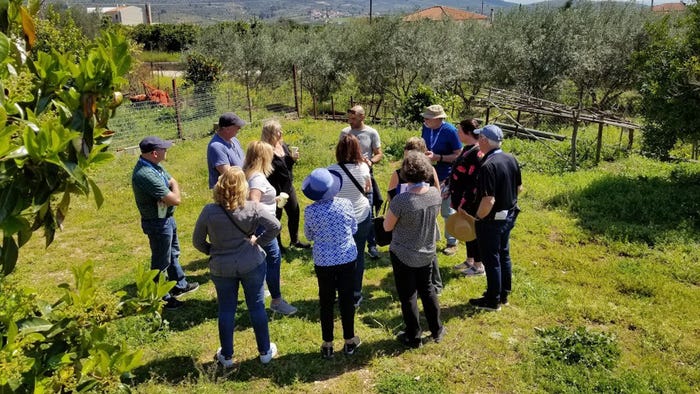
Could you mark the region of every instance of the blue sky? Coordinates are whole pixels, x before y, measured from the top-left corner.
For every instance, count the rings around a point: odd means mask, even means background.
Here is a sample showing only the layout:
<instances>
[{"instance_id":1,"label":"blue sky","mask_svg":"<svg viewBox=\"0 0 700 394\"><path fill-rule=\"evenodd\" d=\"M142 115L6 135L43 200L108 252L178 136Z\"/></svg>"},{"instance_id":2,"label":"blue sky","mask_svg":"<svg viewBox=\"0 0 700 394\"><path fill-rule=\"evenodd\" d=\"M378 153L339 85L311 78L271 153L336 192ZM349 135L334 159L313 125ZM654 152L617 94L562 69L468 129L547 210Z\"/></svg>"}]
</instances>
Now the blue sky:
<instances>
[{"instance_id":1,"label":"blue sky","mask_svg":"<svg viewBox=\"0 0 700 394\"><path fill-rule=\"evenodd\" d=\"M543 0L505 0L516 4L530 4L540 2ZM680 1L678 0L654 0L654 4L656 5L666 3L676 3ZM652 1L648 0L643 0L645 1L637 1L637 3L648 5L650 5ZM687 4L689 4L689 1L683 1Z\"/></svg>"}]
</instances>

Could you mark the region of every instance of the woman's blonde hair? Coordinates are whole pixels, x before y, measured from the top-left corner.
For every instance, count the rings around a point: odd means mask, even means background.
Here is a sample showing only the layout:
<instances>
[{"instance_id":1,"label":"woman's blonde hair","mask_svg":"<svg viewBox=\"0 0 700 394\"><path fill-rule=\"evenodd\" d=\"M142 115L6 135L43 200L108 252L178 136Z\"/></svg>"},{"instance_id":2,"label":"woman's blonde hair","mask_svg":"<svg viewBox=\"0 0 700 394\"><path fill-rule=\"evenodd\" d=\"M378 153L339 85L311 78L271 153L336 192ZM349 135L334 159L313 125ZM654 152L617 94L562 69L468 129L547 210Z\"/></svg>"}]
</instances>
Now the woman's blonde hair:
<instances>
[{"instance_id":1,"label":"woman's blonde hair","mask_svg":"<svg viewBox=\"0 0 700 394\"><path fill-rule=\"evenodd\" d=\"M261 140L268 143L268 144L273 145L277 143L279 139L277 132L281 132L282 128L281 124L276 120L270 120L265 122L262 128Z\"/></svg>"},{"instance_id":2,"label":"woman's blonde hair","mask_svg":"<svg viewBox=\"0 0 700 394\"><path fill-rule=\"evenodd\" d=\"M273 151L273 147L269 143L261 141L253 141L248 145L243 167L244 173L248 179L254 174L258 172L262 173L267 177L272 173L273 169L272 165Z\"/></svg>"},{"instance_id":3,"label":"woman's blonde hair","mask_svg":"<svg viewBox=\"0 0 700 394\"><path fill-rule=\"evenodd\" d=\"M236 166L231 166L224 173L220 175L213 189L213 198L216 203L228 210L236 210L244 205L248 195L249 189L245 174L242 169Z\"/></svg>"},{"instance_id":4,"label":"woman's blonde hair","mask_svg":"<svg viewBox=\"0 0 700 394\"><path fill-rule=\"evenodd\" d=\"M421 153L425 153L427 151L427 147L424 140L422 138L416 137L412 137L407 140L405 145L404 148L404 152L410 151L412 150L417 151Z\"/></svg>"}]
</instances>

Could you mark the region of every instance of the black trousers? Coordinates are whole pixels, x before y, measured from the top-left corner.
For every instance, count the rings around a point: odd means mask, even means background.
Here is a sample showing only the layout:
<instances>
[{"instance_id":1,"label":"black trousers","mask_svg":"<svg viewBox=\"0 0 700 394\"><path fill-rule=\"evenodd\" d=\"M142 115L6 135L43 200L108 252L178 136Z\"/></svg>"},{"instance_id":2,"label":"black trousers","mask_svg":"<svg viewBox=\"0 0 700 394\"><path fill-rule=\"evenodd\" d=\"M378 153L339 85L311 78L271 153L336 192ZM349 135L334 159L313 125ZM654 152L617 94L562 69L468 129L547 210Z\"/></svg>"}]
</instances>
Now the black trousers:
<instances>
[{"instance_id":1,"label":"black trousers","mask_svg":"<svg viewBox=\"0 0 700 394\"><path fill-rule=\"evenodd\" d=\"M422 336L422 329L420 326L419 314L417 302L417 296L420 296L422 302L425 315L430 331L433 336L437 335L442 326L440 318L440 308L438 299L431 281L431 273L433 264L429 264L425 266L416 268L408 266L401 262L397 256L392 252L390 252L390 257L392 264L394 277L398 295L401 305L402 314L405 326L405 337L414 340L419 340Z\"/></svg>"},{"instance_id":2,"label":"black trousers","mask_svg":"<svg viewBox=\"0 0 700 394\"><path fill-rule=\"evenodd\" d=\"M281 219L283 210L287 213L288 219L288 228L290 236L290 245L298 241L298 235L300 219L300 209L295 189L292 187L287 193L290 195L286 205L282 208L276 208L276 216L279 221ZM281 232L277 237L279 246L282 247L281 238Z\"/></svg>"},{"instance_id":3,"label":"black trousers","mask_svg":"<svg viewBox=\"0 0 700 394\"><path fill-rule=\"evenodd\" d=\"M320 317L323 341L328 342L332 342L334 338L333 334L334 320L334 307L336 292L338 292L338 301L340 312L344 339L350 339L355 336L354 329L354 320L355 310L353 296L353 276L355 265L355 261L344 264L333 266L314 266L318 283L319 291Z\"/></svg>"}]
</instances>

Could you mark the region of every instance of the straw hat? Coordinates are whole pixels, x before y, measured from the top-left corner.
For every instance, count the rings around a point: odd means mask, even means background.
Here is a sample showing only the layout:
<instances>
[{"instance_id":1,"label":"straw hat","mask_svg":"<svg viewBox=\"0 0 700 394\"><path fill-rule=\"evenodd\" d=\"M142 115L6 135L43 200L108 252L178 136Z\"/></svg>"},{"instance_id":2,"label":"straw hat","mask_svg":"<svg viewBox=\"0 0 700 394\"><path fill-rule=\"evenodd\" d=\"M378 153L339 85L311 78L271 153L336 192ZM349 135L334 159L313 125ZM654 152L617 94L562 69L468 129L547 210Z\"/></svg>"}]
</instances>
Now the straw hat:
<instances>
[{"instance_id":1,"label":"straw hat","mask_svg":"<svg viewBox=\"0 0 700 394\"><path fill-rule=\"evenodd\" d=\"M446 222L446 231L460 241L469 242L476 239L475 224L475 218L461 210L458 210L457 212L449 217Z\"/></svg>"}]
</instances>

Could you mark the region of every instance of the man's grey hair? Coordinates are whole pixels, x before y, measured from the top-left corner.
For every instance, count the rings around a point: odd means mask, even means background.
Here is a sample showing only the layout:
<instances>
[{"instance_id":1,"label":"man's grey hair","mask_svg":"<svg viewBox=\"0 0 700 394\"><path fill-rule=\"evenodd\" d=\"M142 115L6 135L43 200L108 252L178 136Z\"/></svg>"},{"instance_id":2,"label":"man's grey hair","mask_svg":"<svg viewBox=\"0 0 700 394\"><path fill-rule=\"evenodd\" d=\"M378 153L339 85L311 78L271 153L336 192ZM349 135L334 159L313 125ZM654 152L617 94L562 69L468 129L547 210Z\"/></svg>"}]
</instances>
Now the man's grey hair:
<instances>
[{"instance_id":1,"label":"man's grey hair","mask_svg":"<svg viewBox=\"0 0 700 394\"><path fill-rule=\"evenodd\" d=\"M495 141L487 138L488 144L490 148L497 149L501 147L502 143L502 141Z\"/></svg>"}]
</instances>

